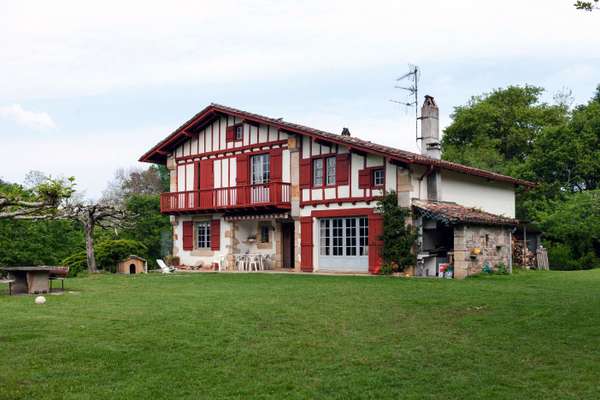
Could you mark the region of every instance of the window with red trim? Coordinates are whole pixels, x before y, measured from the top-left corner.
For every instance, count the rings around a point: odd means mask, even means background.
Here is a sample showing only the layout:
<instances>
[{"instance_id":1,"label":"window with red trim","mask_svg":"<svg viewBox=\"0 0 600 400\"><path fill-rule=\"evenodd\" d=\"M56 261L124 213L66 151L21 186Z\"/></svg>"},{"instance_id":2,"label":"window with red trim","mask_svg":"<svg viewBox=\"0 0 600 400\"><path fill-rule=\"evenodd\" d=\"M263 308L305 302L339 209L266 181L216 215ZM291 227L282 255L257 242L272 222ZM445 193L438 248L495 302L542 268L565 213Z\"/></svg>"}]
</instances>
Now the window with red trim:
<instances>
[{"instance_id":1,"label":"window with red trim","mask_svg":"<svg viewBox=\"0 0 600 400\"><path fill-rule=\"evenodd\" d=\"M243 125L241 124L237 124L239 125L234 125L234 137L236 141L239 141L243 139Z\"/></svg>"},{"instance_id":2,"label":"window with red trim","mask_svg":"<svg viewBox=\"0 0 600 400\"><path fill-rule=\"evenodd\" d=\"M321 157L313 159L312 165L313 187L331 186L335 185L336 181L336 157L334 156L332 157Z\"/></svg>"},{"instance_id":3,"label":"window with red trim","mask_svg":"<svg viewBox=\"0 0 600 400\"><path fill-rule=\"evenodd\" d=\"M384 185L385 181L385 175L384 170L383 168L373 169L373 178L372 183L373 181L373 186L378 187L380 187Z\"/></svg>"}]
</instances>

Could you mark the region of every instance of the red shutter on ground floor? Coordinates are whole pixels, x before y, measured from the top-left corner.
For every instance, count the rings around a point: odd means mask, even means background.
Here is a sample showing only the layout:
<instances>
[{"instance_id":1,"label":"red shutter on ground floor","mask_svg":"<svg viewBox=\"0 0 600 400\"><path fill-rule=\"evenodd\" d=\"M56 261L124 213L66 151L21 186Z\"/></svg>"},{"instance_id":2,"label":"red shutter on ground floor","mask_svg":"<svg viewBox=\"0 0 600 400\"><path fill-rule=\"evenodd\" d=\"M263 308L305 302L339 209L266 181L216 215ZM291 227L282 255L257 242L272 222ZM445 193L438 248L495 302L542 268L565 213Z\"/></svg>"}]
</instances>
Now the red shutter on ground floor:
<instances>
[{"instance_id":1,"label":"red shutter on ground floor","mask_svg":"<svg viewBox=\"0 0 600 400\"><path fill-rule=\"evenodd\" d=\"M381 240L381 236L383 233L383 217L378 214L373 214L368 216L368 241L369 249L368 256L369 272L373 274L379 274L382 262L381 252L383 244Z\"/></svg>"},{"instance_id":2,"label":"red shutter on ground floor","mask_svg":"<svg viewBox=\"0 0 600 400\"><path fill-rule=\"evenodd\" d=\"M212 220L211 223L211 250L220 250L220 220Z\"/></svg>"},{"instance_id":3,"label":"red shutter on ground floor","mask_svg":"<svg viewBox=\"0 0 600 400\"><path fill-rule=\"evenodd\" d=\"M313 221L312 217L300 217L301 231L301 270L305 272L313 272Z\"/></svg>"},{"instance_id":4,"label":"red shutter on ground floor","mask_svg":"<svg viewBox=\"0 0 600 400\"><path fill-rule=\"evenodd\" d=\"M369 169L363 169L358 171L358 180L359 188L364 189L372 187L371 182L371 170Z\"/></svg>"},{"instance_id":5,"label":"red shutter on ground floor","mask_svg":"<svg viewBox=\"0 0 600 400\"><path fill-rule=\"evenodd\" d=\"M183 224L183 250L192 250L193 248L193 222L191 221L184 221Z\"/></svg>"},{"instance_id":6,"label":"red shutter on ground floor","mask_svg":"<svg viewBox=\"0 0 600 400\"><path fill-rule=\"evenodd\" d=\"M300 171L299 184L301 188L309 188L311 184L311 160L312 159L309 158L305 159L301 159L300 162Z\"/></svg>"},{"instance_id":7,"label":"red shutter on ground floor","mask_svg":"<svg viewBox=\"0 0 600 400\"><path fill-rule=\"evenodd\" d=\"M350 160L349 153L339 154L336 157L336 183L339 185L347 185L349 180Z\"/></svg>"}]
</instances>

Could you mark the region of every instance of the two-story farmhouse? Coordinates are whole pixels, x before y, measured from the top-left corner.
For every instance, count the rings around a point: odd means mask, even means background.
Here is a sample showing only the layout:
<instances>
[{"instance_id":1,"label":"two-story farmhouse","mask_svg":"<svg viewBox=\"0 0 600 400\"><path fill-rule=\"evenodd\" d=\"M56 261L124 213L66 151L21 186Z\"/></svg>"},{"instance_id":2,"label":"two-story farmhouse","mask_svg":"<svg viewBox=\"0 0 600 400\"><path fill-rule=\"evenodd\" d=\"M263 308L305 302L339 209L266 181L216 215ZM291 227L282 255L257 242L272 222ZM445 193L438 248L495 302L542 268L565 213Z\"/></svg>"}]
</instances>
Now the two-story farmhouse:
<instances>
[{"instance_id":1,"label":"two-story farmhouse","mask_svg":"<svg viewBox=\"0 0 600 400\"><path fill-rule=\"evenodd\" d=\"M271 118L216 104L209 105L142 156L139 161L166 164L171 174L171 191L161 195L161 212L170 214L173 227L173 253L184 265L211 266L221 262L233 270L236 255L245 253L270 255L274 268L308 272L315 271L377 273L382 265L380 254L382 218L375 210L378 196L387 191L396 191L400 206L413 208L413 220L420 232L417 273L421 275L437 275L441 263L452 263L456 278L479 272L485 264L494 267L501 263L510 268L511 260L511 233L515 224L515 187L531 183L491 172L440 160L437 105L428 95L422 109L422 155L372 143L353 137L346 128L339 135L288 122L280 118Z\"/></svg>"}]
</instances>

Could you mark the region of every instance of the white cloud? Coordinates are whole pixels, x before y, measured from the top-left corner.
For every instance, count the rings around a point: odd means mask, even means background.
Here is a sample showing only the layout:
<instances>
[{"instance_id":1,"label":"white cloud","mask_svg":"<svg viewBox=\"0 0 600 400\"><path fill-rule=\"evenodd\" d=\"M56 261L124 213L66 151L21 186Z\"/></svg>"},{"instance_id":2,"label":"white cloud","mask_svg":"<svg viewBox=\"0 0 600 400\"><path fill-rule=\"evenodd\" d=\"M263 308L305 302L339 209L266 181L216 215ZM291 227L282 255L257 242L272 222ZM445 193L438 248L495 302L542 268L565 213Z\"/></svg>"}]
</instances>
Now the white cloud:
<instances>
[{"instance_id":1,"label":"white cloud","mask_svg":"<svg viewBox=\"0 0 600 400\"><path fill-rule=\"evenodd\" d=\"M5 2L0 20L0 46L3 50L0 68L0 98L57 97L94 94L147 85L226 83L254 80L292 79L300 74L314 74L334 70L342 74L356 69L392 65L403 67L410 61L423 64L488 59L502 61L511 58L552 59L590 53L590 49L600 47L597 16L579 12L568 1L550 2L546 0L489 2L471 0L412 2L394 0L370 2L345 0L290 2L266 0L249 2L231 1L180 1L160 2L108 0L101 2L57 1L28 5L27 1Z\"/></svg>"},{"instance_id":2,"label":"white cloud","mask_svg":"<svg viewBox=\"0 0 600 400\"><path fill-rule=\"evenodd\" d=\"M32 170L38 170L53 176L75 176L78 191L82 191L91 198L99 198L102 192L113 178L116 169L137 166L147 168L150 164L140 164L136 160L151 147L172 131L168 127L148 127L123 130L100 131L96 130L82 130L78 135L41 135L35 138L35 142L26 135L5 135L11 138L11 146L0 146L0 159L2 163L0 178L8 181L22 183L27 173ZM14 149L32 149L32 151L14 151ZM41 152L35 149L43 149L43 157Z\"/></svg>"},{"instance_id":3,"label":"white cloud","mask_svg":"<svg viewBox=\"0 0 600 400\"><path fill-rule=\"evenodd\" d=\"M0 118L14 122L21 126L41 130L55 128L56 124L48 113L44 112L37 112L26 110L19 104L14 104L7 106L0 106Z\"/></svg>"}]
</instances>

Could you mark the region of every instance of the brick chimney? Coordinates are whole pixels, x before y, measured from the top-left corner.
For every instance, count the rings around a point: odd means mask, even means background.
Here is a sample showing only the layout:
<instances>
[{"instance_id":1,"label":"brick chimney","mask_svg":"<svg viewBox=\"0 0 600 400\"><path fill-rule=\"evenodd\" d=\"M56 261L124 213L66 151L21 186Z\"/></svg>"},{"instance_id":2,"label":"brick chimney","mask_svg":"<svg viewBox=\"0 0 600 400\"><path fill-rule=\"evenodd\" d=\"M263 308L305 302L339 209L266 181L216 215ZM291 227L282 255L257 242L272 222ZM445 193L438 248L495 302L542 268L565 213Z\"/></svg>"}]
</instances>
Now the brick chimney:
<instances>
[{"instance_id":1,"label":"brick chimney","mask_svg":"<svg viewBox=\"0 0 600 400\"><path fill-rule=\"evenodd\" d=\"M421 111L421 135L422 141L421 154L436 159L441 159L441 150L439 136L439 110L432 96L426 95Z\"/></svg>"}]
</instances>

